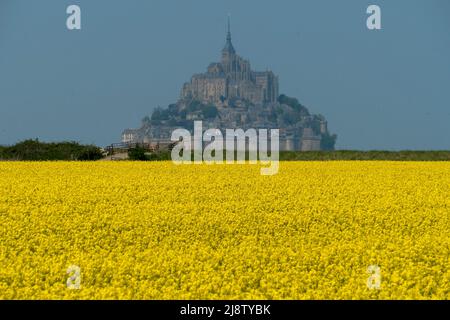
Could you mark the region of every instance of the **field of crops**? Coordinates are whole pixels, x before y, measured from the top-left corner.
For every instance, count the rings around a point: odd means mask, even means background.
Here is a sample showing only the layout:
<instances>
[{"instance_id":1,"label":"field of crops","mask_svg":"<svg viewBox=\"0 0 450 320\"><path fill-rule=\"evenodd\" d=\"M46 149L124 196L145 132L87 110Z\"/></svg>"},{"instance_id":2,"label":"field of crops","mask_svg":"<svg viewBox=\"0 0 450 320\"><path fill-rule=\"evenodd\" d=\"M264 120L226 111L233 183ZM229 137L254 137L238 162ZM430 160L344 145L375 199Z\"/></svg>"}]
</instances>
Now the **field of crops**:
<instances>
[{"instance_id":1,"label":"field of crops","mask_svg":"<svg viewBox=\"0 0 450 320\"><path fill-rule=\"evenodd\" d=\"M74 162L0 162L0 299L337 299L450 299L450 163L390 162L356 162L283 162L277 175L261 177L259 165L188 165L176 166L171 163L95 162L88 163Z\"/></svg>"}]
</instances>

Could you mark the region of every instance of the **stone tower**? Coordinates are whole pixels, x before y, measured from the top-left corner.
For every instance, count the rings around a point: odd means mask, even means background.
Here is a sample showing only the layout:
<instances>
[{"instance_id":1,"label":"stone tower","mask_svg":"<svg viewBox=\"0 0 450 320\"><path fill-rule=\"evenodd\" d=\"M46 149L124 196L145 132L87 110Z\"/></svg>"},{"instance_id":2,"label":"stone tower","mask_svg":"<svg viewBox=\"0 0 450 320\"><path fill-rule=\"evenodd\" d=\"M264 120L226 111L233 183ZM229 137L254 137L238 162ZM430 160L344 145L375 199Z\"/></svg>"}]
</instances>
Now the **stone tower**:
<instances>
[{"instance_id":1,"label":"stone tower","mask_svg":"<svg viewBox=\"0 0 450 320\"><path fill-rule=\"evenodd\" d=\"M228 29L225 47L223 48L222 53L222 65L227 73L232 71L232 67L235 61L236 56L236 52L233 46L232 41L231 35L230 18L228 18Z\"/></svg>"},{"instance_id":2,"label":"stone tower","mask_svg":"<svg viewBox=\"0 0 450 320\"><path fill-rule=\"evenodd\" d=\"M181 94L181 99L196 100L206 104L219 104L225 100L235 99L248 101L255 105L263 105L269 103L276 103L278 96L278 77L274 75L271 71L261 72L252 71L250 62L237 54L232 42L230 20L228 19L226 42L222 52L221 62L217 63L211 63L208 67L206 73L194 75L188 83L184 84Z\"/></svg>"}]
</instances>

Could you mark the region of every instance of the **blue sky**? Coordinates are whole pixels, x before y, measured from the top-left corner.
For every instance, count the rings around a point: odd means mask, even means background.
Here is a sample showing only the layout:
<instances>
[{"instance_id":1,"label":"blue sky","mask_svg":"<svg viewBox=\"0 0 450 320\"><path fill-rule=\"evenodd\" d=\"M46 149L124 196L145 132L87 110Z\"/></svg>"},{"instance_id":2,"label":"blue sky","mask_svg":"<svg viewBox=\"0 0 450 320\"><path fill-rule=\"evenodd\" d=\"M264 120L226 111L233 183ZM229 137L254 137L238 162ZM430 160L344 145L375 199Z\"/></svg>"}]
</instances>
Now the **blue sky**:
<instances>
[{"instance_id":1,"label":"blue sky","mask_svg":"<svg viewBox=\"0 0 450 320\"><path fill-rule=\"evenodd\" d=\"M313 112L325 115L331 131L339 135L337 148L354 149L450 149L450 0L399 0L395 1L335 0L127 0L39 0L0 0L0 144L10 144L30 137L48 141L71 140L102 145L120 141L121 130L139 126L140 120L155 107L169 105L177 100L182 85L193 73L204 72L209 62L218 61L225 41L226 17L231 14L234 45L239 54L250 60L254 69L270 69L280 76L280 92L297 98ZM66 27L66 7L71 4L79 4L82 10L82 31L69 31ZM382 31L369 31L366 27L366 8L371 4L380 5L382 12Z\"/></svg>"}]
</instances>

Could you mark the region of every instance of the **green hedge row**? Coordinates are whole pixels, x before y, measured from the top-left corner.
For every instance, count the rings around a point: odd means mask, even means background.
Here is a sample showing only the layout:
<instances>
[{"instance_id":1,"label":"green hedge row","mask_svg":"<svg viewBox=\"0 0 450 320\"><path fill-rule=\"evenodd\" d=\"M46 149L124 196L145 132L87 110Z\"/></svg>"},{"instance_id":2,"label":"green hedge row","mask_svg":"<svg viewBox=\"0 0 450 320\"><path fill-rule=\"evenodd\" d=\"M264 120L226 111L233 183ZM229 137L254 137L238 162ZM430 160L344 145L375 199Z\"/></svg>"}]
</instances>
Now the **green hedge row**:
<instances>
[{"instance_id":1,"label":"green hedge row","mask_svg":"<svg viewBox=\"0 0 450 320\"><path fill-rule=\"evenodd\" d=\"M81 145L76 142L67 142L49 143L41 142L38 140L26 140L11 146L0 146L0 160L40 161L66 160L83 161L92 161L101 159L103 156L101 149L99 147L92 145Z\"/></svg>"}]
</instances>

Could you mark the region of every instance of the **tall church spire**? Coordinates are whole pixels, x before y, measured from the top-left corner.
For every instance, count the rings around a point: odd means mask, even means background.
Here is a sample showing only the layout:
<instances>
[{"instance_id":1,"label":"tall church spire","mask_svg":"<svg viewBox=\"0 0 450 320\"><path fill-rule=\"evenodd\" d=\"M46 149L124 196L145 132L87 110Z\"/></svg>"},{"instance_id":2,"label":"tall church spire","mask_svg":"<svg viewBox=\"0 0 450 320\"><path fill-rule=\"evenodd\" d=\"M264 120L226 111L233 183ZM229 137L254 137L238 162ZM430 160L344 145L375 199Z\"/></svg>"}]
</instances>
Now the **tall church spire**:
<instances>
[{"instance_id":1,"label":"tall church spire","mask_svg":"<svg viewBox=\"0 0 450 320\"><path fill-rule=\"evenodd\" d=\"M228 15L228 27L227 31L228 29L227 37L227 41L231 41L231 34L230 19L230 15Z\"/></svg>"},{"instance_id":2,"label":"tall church spire","mask_svg":"<svg viewBox=\"0 0 450 320\"><path fill-rule=\"evenodd\" d=\"M235 50L232 44L231 37L231 31L230 20L230 16L228 16L227 33L226 44L223 50L224 53L233 54L235 54Z\"/></svg>"}]
</instances>

